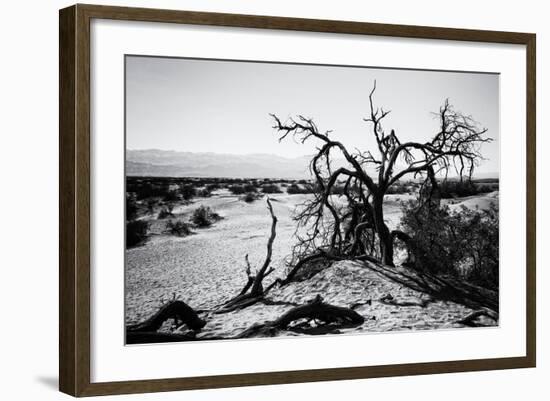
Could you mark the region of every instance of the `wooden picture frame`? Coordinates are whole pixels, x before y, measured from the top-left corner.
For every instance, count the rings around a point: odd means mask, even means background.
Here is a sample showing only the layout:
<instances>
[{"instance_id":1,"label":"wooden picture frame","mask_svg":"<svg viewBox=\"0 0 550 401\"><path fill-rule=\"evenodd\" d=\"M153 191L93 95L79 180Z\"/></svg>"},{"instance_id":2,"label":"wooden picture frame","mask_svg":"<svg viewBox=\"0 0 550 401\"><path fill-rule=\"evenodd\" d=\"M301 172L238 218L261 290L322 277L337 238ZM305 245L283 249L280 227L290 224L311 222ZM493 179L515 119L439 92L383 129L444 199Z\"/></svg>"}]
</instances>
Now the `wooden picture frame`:
<instances>
[{"instance_id":1,"label":"wooden picture frame","mask_svg":"<svg viewBox=\"0 0 550 401\"><path fill-rule=\"evenodd\" d=\"M535 131L536 111L535 60L536 38L534 34L382 24L245 15L87 5L79 4L60 10L59 23L60 32L59 109L60 136L59 195L60 251L59 335L59 387L62 392L75 396L86 396L213 388L367 378L534 367L536 359L536 280L535 276L536 218L536 148ZM526 239L526 356L514 357L390 365L273 372L259 372L247 374L92 383L90 379L90 317L90 72L90 23L93 18L116 20L156 22L234 27L383 36L525 45L526 49L527 108L526 131L527 148Z\"/></svg>"}]
</instances>

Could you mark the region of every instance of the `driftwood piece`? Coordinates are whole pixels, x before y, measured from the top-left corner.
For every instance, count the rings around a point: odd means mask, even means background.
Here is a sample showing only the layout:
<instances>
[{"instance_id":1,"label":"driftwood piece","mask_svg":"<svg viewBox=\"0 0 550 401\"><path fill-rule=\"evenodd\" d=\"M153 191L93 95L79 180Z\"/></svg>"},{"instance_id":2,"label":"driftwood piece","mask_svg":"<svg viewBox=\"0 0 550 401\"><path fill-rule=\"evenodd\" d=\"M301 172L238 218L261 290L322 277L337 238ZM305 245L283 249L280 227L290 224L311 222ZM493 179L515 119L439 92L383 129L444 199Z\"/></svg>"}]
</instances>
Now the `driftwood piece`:
<instances>
[{"instance_id":1,"label":"driftwood piece","mask_svg":"<svg viewBox=\"0 0 550 401\"><path fill-rule=\"evenodd\" d=\"M319 295L310 302L291 309L274 321L267 322L263 324L256 324L247 329L235 338L268 337L274 337L281 331L286 330L297 331L306 334L322 334L330 332L334 332L339 328L347 328L359 326L364 322L365 318L353 310L348 308L331 305L323 302L323 299ZM301 319L314 320L323 322L322 329L315 328L305 329L288 327L294 322Z\"/></svg>"},{"instance_id":2,"label":"driftwood piece","mask_svg":"<svg viewBox=\"0 0 550 401\"><path fill-rule=\"evenodd\" d=\"M322 297L318 295L315 299L304 305L296 307L290 310L277 319L274 323L277 327L285 329L292 321L304 318L320 320L326 323L331 323L338 322L348 324L355 324L359 325L364 322L364 318L356 312L351 309L332 305L324 303Z\"/></svg>"},{"instance_id":3,"label":"driftwood piece","mask_svg":"<svg viewBox=\"0 0 550 401\"><path fill-rule=\"evenodd\" d=\"M206 325L206 322L199 317L195 310L182 301L178 300L168 302L164 305L152 316L143 322L133 325L127 326L127 333L134 332L145 332L154 333L161 327L166 320L173 319L177 322L181 322L191 329L191 330L198 331Z\"/></svg>"}]
</instances>

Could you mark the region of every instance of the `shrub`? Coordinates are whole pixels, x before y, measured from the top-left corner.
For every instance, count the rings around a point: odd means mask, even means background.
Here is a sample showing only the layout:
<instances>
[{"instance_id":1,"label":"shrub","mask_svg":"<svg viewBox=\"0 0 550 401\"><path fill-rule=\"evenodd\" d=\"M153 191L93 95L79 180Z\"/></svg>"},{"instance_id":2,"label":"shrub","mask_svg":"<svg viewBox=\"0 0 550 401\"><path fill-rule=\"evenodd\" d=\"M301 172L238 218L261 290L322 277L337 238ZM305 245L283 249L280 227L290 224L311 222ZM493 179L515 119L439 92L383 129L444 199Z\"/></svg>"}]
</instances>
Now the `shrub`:
<instances>
[{"instance_id":1,"label":"shrub","mask_svg":"<svg viewBox=\"0 0 550 401\"><path fill-rule=\"evenodd\" d=\"M441 198L451 198L464 197L476 195L482 193L486 193L491 192L498 189L498 184L496 184L496 189L492 186L487 184L481 185L468 180L458 181L443 181L439 183L439 189Z\"/></svg>"},{"instance_id":2,"label":"shrub","mask_svg":"<svg viewBox=\"0 0 550 401\"><path fill-rule=\"evenodd\" d=\"M263 184L261 188L263 193L268 194L283 193L277 184Z\"/></svg>"},{"instance_id":3,"label":"shrub","mask_svg":"<svg viewBox=\"0 0 550 401\"><path fill-rule=\"evenodd\" d=\"M206 190L209 190L207 191L212 192L221 188L221 185L218 183L212 183L207 185L206 186Z\"/></svg>"},{"instance_id":4,"label":"shrub","mask_svg":"<svg viewBox=\"0 0 550 401\"><path fill-rule=\"evenodd\" d=\"M178 220L174 222L174 221L170 220L167 224L167 229L171 234L183 237L184 236L190 235L192 232L189 224L185 222Z\"/></svg>"},{"instance_id":5,"label":"shrub","mask_svg":"<svg viewBox=\"0 0 550 401\"><path fill-rule=\"evenodd\" d=\"M198 191L197 194L200 197L210 197L212 195L210 191L206 188L205 188Z\"/></svg>"},{"instance_id":6,"label":"shrub","mask_svg":"<svg viewBox=\"0 0 550 401\"><path fill-rule=\"evenodd\" d=\"M165 197L169 190L168 185L160 184L155 184L148 182L133 182L127 179L127 191L136 193L137 199L140 200L155 197Z\"/></svg>"},{"instance_id":7,"label":"shrub","mask_svg":"<svg viewBox=\"0 0 550 401\"><path fill-rule=\"evenodd\" d=\"M194 186L190 184L185 184L180 186L180 195L181 193L183 199L185 200L189 200L196 196L197 192Z\"/></svg>"},{"instance_id":8,"label":"shrub","mask_svg":"<svg viewBox=\"0 0 550 401\"><path fill-rule=\"evenodd\" d=\"M257 198L257 194L252 192L248 192L243 198L244 201L248 203L250 203L256 200Z\"/></svg>"},{"instance_id":9,"label":"shrub","mask_svg":"<svg viewBox=\"0 0 550 401\"><path fill-rule=\"evenodd\" d=\"M478 193L487 193L495 191L493 190L498 190L498 186L496 189L492 186L487 184L482 184L480 185L476 185L476 190L477 188Z\"/></svg>"},{"instance_id":10,"label":"shrub","mask_svg":"<svg viewBox=\"0 0 550 401\"><path fill-rule=\"evenodd\" d=\"M245 193L246 192L243 185L232 185L228 188L231 193L237 195L241 195Z\"/></svg>"},{"instance_id":11,"label":"shrub","mask_svg":"<svg viewBox=\"0 0 550 401\"><path fill-rule=\"evenodd\" d=\"M191 219L194 224L198 227L208 227L214 222L222 218L210 208L202 205L194 211Z\"/></svg>"},{"instance_id":12,"label":"shrub","mask_svg":"<svg viewBox=\"0 0 550 401\"><path fill-rule=\"evenodd\" d=\"M149 226L148 222L141 220L134 220L126 222L126 246L127 248L138 245L146 241Z\"/></svg>"},{"instance_id":13,"label":"shrub","mask_svg":"<svg viewBox=\"0 0 550 401\"><path fill-rule=\"evenodd\" d=\"M158 215L158 219L164 219L168 217L172 217L174 216L173 211L173 207L172 205L168 205L162 207Z\"/></svg>"},{"instance_id":14,"label":"shrub","mask_svg":"<svg viewBox=\"0 0 550 401\"><path fill-rule=\"evenodd\" d=\"M149 214L153 214L154 212L154 208L156 204L156 201L152 199L149 199L147 202L147 211Z\"/></svg>"},{"instance_id":15,"label":"shrub","mask_svg":"<svg viewBox=\"0 0 550 401\"><path fill-rule=\"evenodd\" d=\"M312 185L308 184L307 183L302 186L296 185L298 184L292 183L294 184L289 185L286 190L288 194L305 194L314 193L315 191L314 187Z\"/></svg>"},{"instance_id":16,"label":"shrub","mask_svg":"<svg viewBox=\"0 0 550 401\"><path fill-rule=\"evenodd\" d=\"M257 188L254 184L250 183L248 183L243 186L244 193L245 192L249 193L252 192L257 192Z\"/></svg>"},{"instance_id":17,"label":"shrub","mask_svg":"<svg viewBox=\"0 0 550 401\"><path fill-rule=\"evenodd\" d=\"M175 191L168 191L165 195L163 199L164 201L169 202L174 202L179 200L179 197L177 192Z\"/></svg>"},{"instance_id":18,"label":"shrub","mask_svg":"<svg viewBox=\"0 0 550 401\"><path fill-rule=\"evenodd\" d=\"M138 207L137 205L135 196L128 194L126 196L126 220L129 221L134 220L137 216Z\"/></svg>"},{"instance_id":19,"label":"shrub","mask_svg":"<svg viewBox=\"0 0 550 401\"><path fill-rule=\"evenodd\" d=\"M487 210L474 210L463 207L455 211L451 211L449 207L426 204L421 206L415 201L406 204L403 209L403 216L401 222L402 230L411 237L412 249L414 256L414 266L419 269L427 270L434 273L448 274L460 277L475 284L491 288L498 288L499 270L499 239L498 206L493 205Z\"/></svg>"}]
</instances>

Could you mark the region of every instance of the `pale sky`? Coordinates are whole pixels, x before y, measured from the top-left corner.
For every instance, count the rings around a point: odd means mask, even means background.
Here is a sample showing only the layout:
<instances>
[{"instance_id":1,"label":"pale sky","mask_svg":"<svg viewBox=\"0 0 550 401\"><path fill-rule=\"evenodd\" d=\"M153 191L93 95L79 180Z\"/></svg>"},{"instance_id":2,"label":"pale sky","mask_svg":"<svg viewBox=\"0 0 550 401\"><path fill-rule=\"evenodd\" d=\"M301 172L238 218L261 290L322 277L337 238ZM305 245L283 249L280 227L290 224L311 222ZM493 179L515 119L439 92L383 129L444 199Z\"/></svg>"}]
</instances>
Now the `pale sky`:
<instances>
[{"instance_id":1,"label":"pale sky","mask_svg":"<svg viewBox=\"0 0 550 401\"><path fill-rule=\"evenodd\" d=\"M470 115L489 131L487 135L495 140L482 146L482 153L486 159L476 171L480 173L499 172L499 76L495 74L405 70L341 66L310 65L126 56L126 87L127 149L153 149L234 154L269 153L289 157L295 157L313 153L316 142L304 146L289 139L279 143L269 113L274 113L282 119L300 114L313 118L320 130L333 130L331 137L342 142L350 149L375 150L376 146L371 126L362 120L369 112L368 95L376 79L375 105L391 111L382 123L387 132L394 128L401 141L428 141L438 130L438 120L433 115L448 97L457 110Z\"/></svg>"}]
</instances>

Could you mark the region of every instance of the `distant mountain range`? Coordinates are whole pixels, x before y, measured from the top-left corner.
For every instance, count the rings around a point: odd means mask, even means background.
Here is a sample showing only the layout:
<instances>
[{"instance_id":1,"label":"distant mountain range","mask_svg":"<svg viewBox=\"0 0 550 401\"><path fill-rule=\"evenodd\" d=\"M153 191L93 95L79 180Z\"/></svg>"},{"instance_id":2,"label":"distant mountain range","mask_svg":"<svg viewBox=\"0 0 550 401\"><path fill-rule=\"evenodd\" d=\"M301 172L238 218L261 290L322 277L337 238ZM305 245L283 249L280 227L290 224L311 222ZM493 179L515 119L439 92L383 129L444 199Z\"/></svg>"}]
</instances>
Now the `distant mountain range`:
<instances>
[{"instance_id":1,"label":"distant mountain range","mask_svg":"<svg viewBox=\"0 0 550 401\"><path fill-rule=\"evenodd\" d=\"M294 158L287 158L270 154L251 154L245 155L185 152L158 150L126 150L126 175L131 176L159 176L182 177L220 177L243 178L281 178L300 179L309 177L308 167L310 158L306 156Z\"/></svg>"},{"instance_id":2,"label":"distant mountain range","mask_svg":"<svg viewBox=\"0 0 550 401\"><path fill-rule=\"evenodd\" d=\"M177 177L215 177L238 178L274 178L297 179L310 178L309 167L311 156L304 156L293 158L288 158L271 154L249 154L245 155L185 152L150 149L146 150L126 150L126 175L131 176ZM474 178L498 178L498 173L476 173ZM342 160L336 159L332 167L337 167L343 164Z\"/></svg>"}]
</instances>

